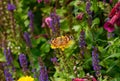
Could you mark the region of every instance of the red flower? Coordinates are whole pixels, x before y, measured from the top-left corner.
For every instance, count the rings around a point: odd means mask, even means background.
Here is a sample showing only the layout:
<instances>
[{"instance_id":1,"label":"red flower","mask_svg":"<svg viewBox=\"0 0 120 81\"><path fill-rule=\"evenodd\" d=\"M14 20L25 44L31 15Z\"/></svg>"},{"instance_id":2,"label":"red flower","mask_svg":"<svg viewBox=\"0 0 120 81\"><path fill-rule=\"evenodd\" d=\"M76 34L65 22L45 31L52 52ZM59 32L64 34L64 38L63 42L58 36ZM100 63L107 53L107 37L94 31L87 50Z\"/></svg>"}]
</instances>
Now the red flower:
<instances>
[{"instance_id":1,"label":"red flower","mask_svg":"<svg viewBox=\"0 0 120 81\"><path fill-rule=\"evenodd\" d=\"M116 4L111 11L109 15L110 18L112 18L116 13L120 11L120 2L116 3Z\"/></svg>"}]
</instances>

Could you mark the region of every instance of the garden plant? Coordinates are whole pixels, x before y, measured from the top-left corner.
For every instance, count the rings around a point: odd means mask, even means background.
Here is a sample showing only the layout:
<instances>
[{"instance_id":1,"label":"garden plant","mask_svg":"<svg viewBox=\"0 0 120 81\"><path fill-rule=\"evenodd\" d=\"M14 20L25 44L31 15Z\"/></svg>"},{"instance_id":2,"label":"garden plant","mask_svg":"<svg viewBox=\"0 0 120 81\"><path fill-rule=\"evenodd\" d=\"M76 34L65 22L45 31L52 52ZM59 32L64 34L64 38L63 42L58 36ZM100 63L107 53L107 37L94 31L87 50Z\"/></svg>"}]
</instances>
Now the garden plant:
<instances>
[{"instance_id":1,"label":"garden plant","mask_svg":"<svg viewBox=\"0 0 120 81\"><path fill-rule=\"evenodd\" d=\"M0 81L120 81L120 0L0 0Z\"/></svg>"}]
</instances>

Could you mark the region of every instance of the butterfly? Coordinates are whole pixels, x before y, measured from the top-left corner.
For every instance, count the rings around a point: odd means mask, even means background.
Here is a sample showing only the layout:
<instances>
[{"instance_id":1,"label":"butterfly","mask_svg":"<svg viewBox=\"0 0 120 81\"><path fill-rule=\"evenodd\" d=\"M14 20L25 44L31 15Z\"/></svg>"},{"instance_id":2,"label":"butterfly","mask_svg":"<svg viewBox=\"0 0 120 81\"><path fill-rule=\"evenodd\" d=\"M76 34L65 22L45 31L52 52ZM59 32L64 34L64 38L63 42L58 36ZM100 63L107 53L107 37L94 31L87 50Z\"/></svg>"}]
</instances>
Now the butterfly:
<instances>
[{"instance_id":1,"label":"butterfly","mask_svg":"<svg viewBox=\"0 0 120 81\"><path fill-rule=\"evenodd\" d=\"M66 48L70 45L72 40L71 36L69 36L65 35L67 36L62 36L55 38L51 40L51 48L54 49L59 48L63 50L65 49L63 48Z\"/></svg>"}]
</instances>

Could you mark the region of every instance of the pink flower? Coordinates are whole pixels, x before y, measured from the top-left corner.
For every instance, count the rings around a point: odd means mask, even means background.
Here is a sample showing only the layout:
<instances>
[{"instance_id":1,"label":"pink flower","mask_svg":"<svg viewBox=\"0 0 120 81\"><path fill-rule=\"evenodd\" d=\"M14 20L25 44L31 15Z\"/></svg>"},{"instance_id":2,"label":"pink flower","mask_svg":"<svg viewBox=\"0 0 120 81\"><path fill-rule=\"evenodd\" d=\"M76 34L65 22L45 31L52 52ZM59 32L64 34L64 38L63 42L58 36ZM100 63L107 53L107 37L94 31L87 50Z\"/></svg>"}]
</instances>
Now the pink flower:
<instances>
[{"instance_id":1,"label":"pink flower","mask_svg":"<svg viewBox=\"0 0 120 81\"><path fill-rule=\"evenodd\" d=\"M76 16L76 19L81 20L83 19L83 15L84 15L82 12L80 13Z\"/></svg>"},{"instance_id":2,"label":"pink flower","mask_svg":"<svg viewBox=\"0 0 120 81\"><path fill-rule=\"evenodd\" d=\"M109 32L113 32L115 30L114 25L114 24L119 17L120 15L119 14L120 12L116 14L111 18L113 19L111 19L104 24L104 29L108 31Z\"/></svg>"},{"instance_id":3,"label":"pink flower","mask_svg":"<svg viewBox=\"0 0 120 81\"><path fill-rule=\"evenodd\" d=\"M115 30L114 25L109 22L106 22L104 25L104 29L108 31L109 32L113 32Z\"/></svg>"},{"instance_id":4,"label":"pink flower","mask_svg":"<svg viewBox=\"0 0 120 81\"><path fill-rule=\"evenodd\" d=\"M75 78L77 79L73 79L73 81L85 81L87 79L85 79Z\"/></svg>"},{"instance_id":5,"label":"pink flower","mask_svg":"<svg viewBox=\"0 0 120 81\"><path fill-rule=\"evenodd\" d=\"M37 0L38 3L41 3L43 1L41 0Z\"/></svg>"},{"instance_id":6,"label":"pink flower","mask_svg":"<svg viewBox=\"0 0 120 81\"><path fill-rule=\"evenodd\" d=\"M45 17L45 22L48 27L52 26L51 25L52 19L51 17L47 17L46 19Z\"/></svg>"},{"instance_id":7,"label":"pink flower","mask_svg":"<svg viewBox=\"0 0 120 81\"><path fill-rule=\"evenodd\" d=\"M93 76L92 81L97 81Z\"/></svg>"}]
</instances>

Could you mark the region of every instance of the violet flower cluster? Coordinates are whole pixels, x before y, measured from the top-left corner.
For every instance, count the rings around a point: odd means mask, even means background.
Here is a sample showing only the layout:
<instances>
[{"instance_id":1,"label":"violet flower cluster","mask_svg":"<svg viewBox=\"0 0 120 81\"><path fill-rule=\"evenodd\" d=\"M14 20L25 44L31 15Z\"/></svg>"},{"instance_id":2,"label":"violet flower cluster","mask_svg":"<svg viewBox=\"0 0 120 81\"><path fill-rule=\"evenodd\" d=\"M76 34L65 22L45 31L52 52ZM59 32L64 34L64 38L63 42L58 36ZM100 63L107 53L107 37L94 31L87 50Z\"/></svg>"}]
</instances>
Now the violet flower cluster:
<instances>
[{"instance_id":1,"label":"violet flower cluster","mask_svg":"<svg viewBox=\"0 0 120 81\"><path fill-rule=\"evenodd\" d=\"M7 64L12 66L13 64L13 60L11 52L11 51L10 47L9 49L4 49L4 54L6 58L7 62Z\"/></svg>"},{"instance_id":2,"label":"violet flower cluster","mask_svg":"<svg viewBox=\"0 0 120 81\"><path fill-rule=\"evenodd\" d=\"M40 67L39 80L40 81L48 81L48 76L47 69L44 64L41 57L38 58L38 59Z\"/></svg>"},{"instance_id":3,"label":"violet flower cluster","mask_svg":"<svg viewBox=\"0 0 120 81\"><path fill-rule=\"evenodd\" d=\"M12 11L16 9L16 6L13 4L8 3L7 7L8 11Z\"/></svg>"},{"instance_id":4,"label":"violet flower cluster","mask_svg":"<svg viewBox=\"0 0 120 81\"><path fill-rule=\"evenodd\" d=\"M79 42L79 46L80 48L84 48L86 45L85 38L85 34L84 30L81 30L80 35Z\"/></svg>"},{"instance_id":5,"label":"violet flower cluster","mask_svg":"<svg viewBox=\"0 0 120 81\"><path fill-rule=\"evenodd\" d=\"M45 24L50 28L52 29L52 32L57 32L60 27L60 17L54 12L55 13L51 13L49 17L45 18L45 22L43 24ZM44 27L43 25L41 26Z\"/></svg>"},{"instance_id":6,"label":"violet flower cluster","mask_svg":"<svg viewBox=\"0 0 120 81\"><path fill-rule=\"evenodd\" d=\"M93 68L96 73L97 78L100 74L100 72L101 66L99 64L99 58L98 51L97 47L93 47L92 56L92 64Z\"/></svg>"},{"instance_id":7,"label":"violet flower cluster","mask_svg":"<svg viewBox=\"0 0 120 81\"><path fill-rule=\"evenodd\" d=\"M109 32L113 32L115 29L114 24L117 24L115 25L120 26L120 2L116 3L116 4L111 11L109 15L109 19L106 23L105 21L104 28L104 29L108 31Z\"/></svg>"},{"instance_id":8,"label":"violet flower cluster","mask_svg":"<svg viewBox=\"0 0 120 81\"><path fill-rule=\"evenodd\" d=\"M41 66L40 68L40 72L39 81L48 81L48 75L47 70L45 66Z\"/></svg>"},{"instance_id":9,"label":"violet flower cluster","mask_svg":"<svg viewBox=\"0 0 120 81\"><path fill-rule=\"evenodd\" d=\"M89 17L88 18L88 23L90 27L92 24L92 11L90 10L91 4L90 0L88 0L86 3L86 11Z\"/></svg>"},{"instance_id":10,"label":"violet flower cluster","mask_svg":"<svg viewBox=\"0 0 120 81\"><path fill-rule=\"evenodd\" d=\"M86 2L86 10L89 15L92 15L92 11L90 10L91 4L89 0Z\"/></svg>"},{"instance_id":11,"label":"violet flower cluster","mask_svg":"<svg viewBox=\"0 0 120 81\"><path fill-rule=\"evenodd\" d=\"M29 33L25 32L23 36L25 40L28 47L32 48L32 44L30 38Z\"/></svg>"},{"instance_id":12,"label":"violet flower cluster","mask_svg":"<svg viewBox=\"0 0 120 81\"><path fill-rule=\"evenodd\" d=\"M84 49L86 46L85 38L85 34L84 30L81 30L80 35L79 42L79 46L81 50L80 51L83 57L84 53Z\"/></svg>"},{"instance_id":13,"label":"violet flower cluster","mask_svg":"<svg viewBox=\"0 0 120 81\"><path fill-rule=\"evenodd\" d=\"M33 23L34 19L34 16L31 10L30 12L29 10L28 15L28 16L30 20L29 26L31 30L32 33L34 31L34 27Z\"/></svg>"},{"instance_id":14,"label":"violet flower cluster","mask_svg":"<svg viewBox=\"0 0 120 81\"><path fill-rule=\"evenodd\" d=\"M23 71L27 71L28 69L28 62L26 56L26 55L21 53L19 56L20 67L21 66L23 70Z\"/></svg>"},{"instance_id":15,"label":"violet flower cluster","mask_svg":"<svg viewBox=\"0 0 120 81\"><path fill-rule=\"evenodd\" d=\"M6 81L14 81L12 77L12 75L9 71L9 69L4 69L4 73Z\"/></svg>"}]
</instances>

